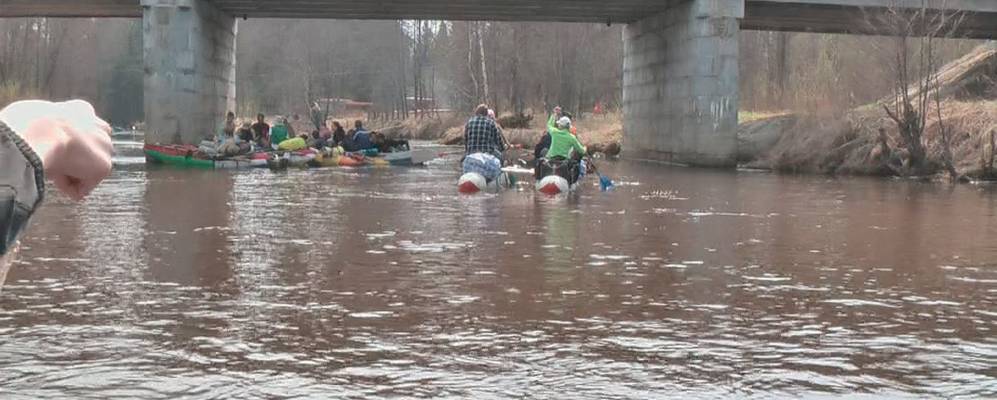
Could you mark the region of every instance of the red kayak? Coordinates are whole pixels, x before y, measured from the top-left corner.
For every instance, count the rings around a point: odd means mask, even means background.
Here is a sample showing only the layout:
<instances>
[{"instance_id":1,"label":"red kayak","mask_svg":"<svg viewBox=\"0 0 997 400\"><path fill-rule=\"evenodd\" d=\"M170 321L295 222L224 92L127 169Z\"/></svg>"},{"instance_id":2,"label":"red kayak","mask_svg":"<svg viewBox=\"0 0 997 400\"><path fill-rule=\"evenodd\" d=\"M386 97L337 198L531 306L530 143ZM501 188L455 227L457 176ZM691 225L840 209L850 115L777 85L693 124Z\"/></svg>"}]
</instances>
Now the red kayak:
<instances>
[{"instance_id":1,"label":"red kayak","mask_svg":"<svg viewBox=\"0 0 997 400\"><path fill-rule=\"evenodd\" d=\"M183 145L166 145L144 144L144 150L149 151L154 151L167 156L183 157L196 155L195 154L199 151L197 146L187 144Z\"/></svg>"}]
</instances>

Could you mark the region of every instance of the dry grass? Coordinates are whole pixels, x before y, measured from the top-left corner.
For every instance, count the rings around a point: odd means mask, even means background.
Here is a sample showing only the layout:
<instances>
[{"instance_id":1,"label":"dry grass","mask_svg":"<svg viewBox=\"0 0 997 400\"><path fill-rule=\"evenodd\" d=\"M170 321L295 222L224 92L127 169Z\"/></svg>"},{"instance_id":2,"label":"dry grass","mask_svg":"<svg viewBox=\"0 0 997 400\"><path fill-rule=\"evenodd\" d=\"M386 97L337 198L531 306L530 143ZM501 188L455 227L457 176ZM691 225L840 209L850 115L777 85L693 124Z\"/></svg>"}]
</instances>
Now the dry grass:
<instances>
[{"instance_id":1,"label":"dry grass","mask_svg":"<svg viewBox=\"0 0 997 400\"><path fill-rule=\"evenodd\" d=\"M997 100L978 102L964 102L952 101L943 103L942 109L943 113L942 125L950 132L952 144L951 148L957 171L963 174L973 177L983 177L992 173L982 165L982 161L994 151L989 145L990 134L997 134ZM937 119L928 122L926 129L936 140L932 140L928 150L930 157L939 158L941 154L941 148L938 140L940 128Z\"/></svg>"},{"instance_id":2,"label":"dry grass","mask_svg":"<svg viewBox=\"0 0 997 400\"><path fill-rule=\"evenodd\" d=\"M832 117L799 116L790 126L779 126L773 121L767 127L781 131L781 136L773 147L747 165L785 171L848 174L891 175L909 159L895 124L883 111L883 106L894 100L888 99L860 107ZM941 120L936 106L932 103L928 109L923 137L928 165L937 171L942 171L943 161L942 127L949 133L953 162L959 174L974 177L990 177L994 172L980 161L991 160L990 134L997 131L997 61L997 46L981 46L966 56L947 65L939 73L942 90ZM885 131L885 146L879 132L880 128Z\"/></svg>"},{"instance_id":3,"label":"dry grass","mask_svg":"<svg viewBox=\"0 0 997 400\"><path fill-rule=\"evenodd\" d=\"M581 142L597 151L610 153L614 155L618 153L623 134L622 121L622 113L617 112L580 119L575 122L578 136ZM526 147L533 147L538 143L545 130L546 118L534 118L529 128L517 129L505 129L503 132L508 142ZM463 140L463 122L446 130L445 135L440 139L441 143L449 145L461 144Z\"/></svg>"},{"instance_id":4,"label":"dry grass","mask_svg":"<svg viewBox=\"0 0 997 400\"><path fill-rule=\"evenodd\" d=\"M368 128L381 133L391 138L396 138L426 140L436 140L444 136L447 131L450 127L461 125L464 123L465 118L451 113L442 113L438 116L412 117L403 120L385 121L372 121L368 123Z\"/></svg>"},{"instance_id":5,"label":"dry grass","mask_svg":"<svg viewBox=\"0 0 997 400\"><path fill-rule=\"evenodd\" d=\"M759 111L738 111L738 123L741 124L753 122L792 114L790 111Z\"/></svg>"},{"instance_id":6,"label":"dry grass","mask_svg":"<svg viewBox=\"0 0 997 400\"><path fill-rule=\"evenodd\" d=\"M883 127L887 132L889 148L901 149L894 123L875 107L864 107L852 111L837 119L802 118L795 126L789 128L773 149L765 156L749 165L794 172L889 175L893 172L886 166L890 154L881 147L878 129ZM990 131L997 131L997 101L965 101L949 100L942 103L942 120L939 124L937 108L931 107L924 134L928 162L940 169L942 161L941 127L950 132L953 156L957 171L961 174L976 177L981 175L981 161L987 154Z\"/></svg>"}]
</instances>

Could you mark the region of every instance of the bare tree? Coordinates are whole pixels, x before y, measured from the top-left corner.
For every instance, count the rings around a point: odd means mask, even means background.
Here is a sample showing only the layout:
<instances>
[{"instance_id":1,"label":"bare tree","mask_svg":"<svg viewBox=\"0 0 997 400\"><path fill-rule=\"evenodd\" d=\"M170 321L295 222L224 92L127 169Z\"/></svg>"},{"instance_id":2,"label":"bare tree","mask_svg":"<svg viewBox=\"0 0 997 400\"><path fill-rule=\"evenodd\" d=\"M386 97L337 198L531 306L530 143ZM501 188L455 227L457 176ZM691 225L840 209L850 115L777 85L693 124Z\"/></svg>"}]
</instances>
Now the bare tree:
<instances>
[{"instance_id":1,"label":"bare tree","mask_svg":"<svg viewBox=\"0 0 997 400\"><path fill-rule=\"evenodd\" d=\"M882 105L888 117L895 123L906 158L901 174L906 176L930 174L935 169L927 159L927 140L924 135L931 102L935 100L942 150L942 165L951 175L954 180L957 176L951 154L949 135L943 123L938 75L939 57L935 47L938 38L951 37L963 17L963 13L936 8L930 8L927 0L923 0L920 8L903 8L895 4L873 18L874 23L893 37L893 66L894 80L890 100Z\"/></svg>"},{"instance_id":2,"label":"bare tree","mask_svg":"<svg viewBox=\"0 0 997 400\"><path fill-rule=\"evenodd\" d=\"M482 79L482 97L483 102L488 102L490 97L488 77L488 71L485 53L485 49L482 28L486 24L482 22L477 22L475 25L475 34L477 41L479 52L480 63Z\"/></svg>"}]
</instances>

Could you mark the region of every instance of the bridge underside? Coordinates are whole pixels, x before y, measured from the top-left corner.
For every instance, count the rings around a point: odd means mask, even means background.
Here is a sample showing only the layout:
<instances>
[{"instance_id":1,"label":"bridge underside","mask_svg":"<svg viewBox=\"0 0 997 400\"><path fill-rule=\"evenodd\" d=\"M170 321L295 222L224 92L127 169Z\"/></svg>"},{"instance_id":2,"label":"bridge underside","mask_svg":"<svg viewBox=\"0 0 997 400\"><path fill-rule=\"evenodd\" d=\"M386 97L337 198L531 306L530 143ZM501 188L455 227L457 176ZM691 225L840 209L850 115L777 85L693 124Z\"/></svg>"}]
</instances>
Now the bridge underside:
<instances>
[{"instance_id":1,"label":"bridge underside","mask_svg":"<svg viewBox=\"0 0 997 400\"><path fill-rule=\"evenodd\" d=\"M896 34L879 22L883 14L890 10L891 0L747 0L745 15L739 27L744 30L781 31L877 35ZM927 12L936 16L944 12L952 21L959 21L957 27L952 27L956 37L979 39L997 39L997 0L963 1L948 0L948 4L937 0L936 4L946 4L950 9L931 8ZM909 13L919 9L920 0L916 0L917 6L898 10ZM865 8L841 3L868 4ZM908 4L915 5L913 1L907 0Z\"/></svg>"},{"instance_id":2,"label":"bridge underside","mask_svg":"<svg viewBox=\"0 0 997 400\"><path fill-rule=\"evenodd\" d=\"M611 23L631 23L668 10L689 0L379 0L201 0L209 3L222 12L240 18L401 19L527 21L545 21ZM920 8L922 0L726 0L731 3L744 3L744 15L740 22L740 29L805 32L869 34L884 34L879 25L869 22L889 7L897 5L910 8ZM143 0L0 0L0 17L143 17ZM960 26L959 36L970 38L997 38L997 0L928 0L931 9L947 8L967 12ZM171 0L167 2L188 7L192 0Z\"/></svg>"},{"instance_id":3,"label":"bridge underside","mask_svg":"<svg viewBox=\"0 0 997 400\"><path fill-rule=\"evenodd\" d=\"M145 48L145 111L148 141L196 143L214 133L225 112L233 108L235 100L235 39L239 18L416 19L626 23L623 81L625 148L631 157L713 166L735 166L738 99L738 36L741 29L841 33L882 34L881 25L871 21L894 5L920 8L923 0L0 0L0 17L142 17ZM967 12L955 34L971 38L997 38L997 0L928 0L933 14L942 6Z\"/></svg>"}]
</instances>

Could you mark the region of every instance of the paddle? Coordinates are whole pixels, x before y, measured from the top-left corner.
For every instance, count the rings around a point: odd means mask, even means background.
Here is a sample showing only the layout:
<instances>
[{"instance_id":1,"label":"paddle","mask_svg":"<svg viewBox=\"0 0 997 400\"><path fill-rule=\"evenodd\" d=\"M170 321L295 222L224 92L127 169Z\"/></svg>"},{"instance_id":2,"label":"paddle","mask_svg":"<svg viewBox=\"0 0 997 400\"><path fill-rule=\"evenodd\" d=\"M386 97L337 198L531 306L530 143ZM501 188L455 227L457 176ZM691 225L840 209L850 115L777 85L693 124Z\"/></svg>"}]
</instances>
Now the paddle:
<instances>
[{"instance_id":1,"label":"paddle","mask_svg":"<svg viewBox=\"0 0 997 400\"><path fill-rule=\"evenodd\" d=\"M455 155L462 155L466 152L463 150L457 150L459 151L454 151L442 152L438 153L437 156L438 158L442 158Z\"/></svg>"},{"instance_id":2,"label":"paddle","mask_svg":"<svg viewBox=\"0 0 997 400\"><path fill-rule=\"evenodd\" d=\"M587 160L592 167L595 173L599 178L600 187L601 191L606 191L612 188L614 185L613 181L609 178L602 175L599 171L597 166L590 156Z\"/></svg>"}]
</instances>

